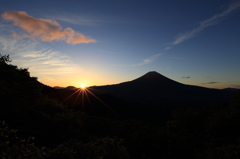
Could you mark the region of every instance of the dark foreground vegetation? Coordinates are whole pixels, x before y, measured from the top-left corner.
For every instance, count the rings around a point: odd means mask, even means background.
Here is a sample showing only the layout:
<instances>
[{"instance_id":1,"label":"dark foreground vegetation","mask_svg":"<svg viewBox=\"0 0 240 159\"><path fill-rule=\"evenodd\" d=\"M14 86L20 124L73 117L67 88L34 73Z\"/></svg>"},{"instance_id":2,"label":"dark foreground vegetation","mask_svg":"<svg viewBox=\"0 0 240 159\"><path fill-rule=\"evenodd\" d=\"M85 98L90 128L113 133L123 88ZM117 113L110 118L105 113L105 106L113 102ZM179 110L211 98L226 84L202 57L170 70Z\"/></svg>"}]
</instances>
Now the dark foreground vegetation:
<instances>
[{"instance_id":1,"label":"dark foreground vegetation","mask_svg":"<svg viewBox=\"0 0 240 159\"><path fill-rule=\"evenodd\" d=\"M145 159L166 158L170 159L177 158L195 158L199 159L228 158L235 159L240 158L240 95L237 93L231 102L210 106L192 107L179 109L173 112L169 120L163 124L136 119L112 119L101 117L93 116L74 110L65 107L54 100L50 99L41 93L43 85L35 77L31 77L27 69L11 65L9 56L0 56L0 159L19 159L23 158L32 159L46 158L71 159L79 158L84 159Z\"/></svg>"}]
</instances>

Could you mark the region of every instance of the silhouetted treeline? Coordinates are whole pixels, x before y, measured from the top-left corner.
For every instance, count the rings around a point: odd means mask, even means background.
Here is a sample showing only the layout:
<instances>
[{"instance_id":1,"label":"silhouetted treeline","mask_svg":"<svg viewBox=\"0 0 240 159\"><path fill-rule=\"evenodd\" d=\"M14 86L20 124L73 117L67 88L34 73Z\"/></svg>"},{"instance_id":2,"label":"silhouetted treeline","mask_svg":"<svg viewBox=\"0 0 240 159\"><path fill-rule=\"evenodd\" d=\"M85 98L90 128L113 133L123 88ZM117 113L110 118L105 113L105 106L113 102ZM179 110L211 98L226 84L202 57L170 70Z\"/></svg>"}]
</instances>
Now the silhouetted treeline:
<instances>
[{"instance_id":1,"label":"silhouetted treeline","mask_svg":"<svg viewBox=\"0 0 240 159\"><path fill-rule=\"evenodd\" d=\"M177 158L185 158L210 159L214 158L223 159L228 158L235 159L239 158L240 148L240 94L236 94L235 98L228 103L209 106L181 108L173 112L171 117L165 124L159 125L158 122L151 122L146 120L132 119L121 119L117 120L89 115L76 110L71 110L42 94L42 89L43 85L35 77L31 77L27 69L19 68L10 64L9 56L4 56L0 55L0 139L0 158L34 158L38 159L43 158L52 158L73 159L77 158L90 159L145 159L166 158L170 159Z\"/></svg>"}]
</instances>

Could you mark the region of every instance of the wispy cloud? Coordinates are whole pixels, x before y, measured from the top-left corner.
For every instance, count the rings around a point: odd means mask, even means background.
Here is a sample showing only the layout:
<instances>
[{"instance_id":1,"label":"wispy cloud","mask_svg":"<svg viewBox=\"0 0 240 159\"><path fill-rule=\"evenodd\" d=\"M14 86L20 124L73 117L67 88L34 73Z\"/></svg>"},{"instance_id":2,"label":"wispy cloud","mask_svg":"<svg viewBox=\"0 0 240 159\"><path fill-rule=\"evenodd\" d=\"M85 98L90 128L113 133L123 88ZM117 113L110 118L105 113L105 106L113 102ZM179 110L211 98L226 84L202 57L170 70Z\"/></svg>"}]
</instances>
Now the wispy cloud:
<instances>
[{"instance_id":1,"label":"wispy cloud","mask_svg":"<svg viewBox=\"0 0 240 159\"><path fill-rule=\"evenodd\" d=\"M68 23L77 25L90 26L95 26L101 24L99 23L104 23L109 22L104 18L100 17L84 16L74 14L59 12L57 14L45 15L45 17L59 21Z\"/></svg>"},{"instance_id":2,"label":"wispy cloud","mask_svg":"<svg viewBox=\"0 0 240 159\"><path fill-rule=\"evenodd\" d=\"M87 19L83 17L79 16L73 18L73 17L70 18L66 16L55 16L51 19L54 19L60 21L69 23L73 24L82 25L86 25L91 26L96 25L96 21L95 20Z\"/></svg>"},{"instance_id":3,"label":"wispy cloud","mask_svg":"<svg viewBox=\"0 0 240 159\"><path fill-rule=\"evenodd\" d=\"M188 76L187 76L185 77L181 77L185 79L192 78Z\"/></svg>"},{"instance_id":4,"label":"wispy cloud","mask_svg":"<svg viewBox=\"0 0 240 159\"><path fill-rule=\"evenodd\" d=\"M35 76L39 78L40 81L43 81L54 80L54 77L59 76L65 76L80 70L80 66L72 62L70 57L64 54L54 50L47 48L42 48L40 44L36 41L34 41L23 39L13 39L6 35L6 33L3 33L1 28L0 32L1 36L0 37L0 48L1 54L9 54L13 64L23 68L29 68L30 73L31 71L31 76Z\"/></svg>"},{"instance_id":5,"label":"wispy cloud","mask_svg":"<svg viewBox=\"0 0 240 159\"><path fill-rule=\"evenodd\" d=\"M167 47L163 50L168 50L172 48L173 47Z\"/></svg>"},{"instance_id":6,"label":"wispy cloud","mask_svg":"<svg viewBox=\"0 0 240 159\"><path fill-rule=\"evenodd\" d=\"M62 27L61 26L57 21L49 19L36 18L29 16L26 12L22 11L9 11L2 14L2 18L7 21L12 21L14 25L19 27L27 32L29 34L25 34L19 35L17 33L13 33L11 36L15 38L22 38L39 39L42 41L50 42L56 40L58 41L63 40L69 44L76 45L74 44L96 42L96 40L89 38L78 32L73 30L72 28L67 28L62 31Z\"/></svg>"},{"instance_id":7,"label":"wispy cloud","mask_svg":"<svg viewBox=\"0 0 240 159\"><path fill-rule=\"evenodd\" d=\"M208 82L206 83L201 83L204 84L215 84L220 82Z\"/></svg>"},{"instance_id":8,"label":"wispy cloud","mask_svg":"<svg viewBox=\"0 0 240 159\"><path fill-rule=\"evenodd\" d=\"M164 55L162 54L154 54L156 55L152 55L152 56L148 58L143 60L143 62L138 64L132 66L139 66L148 64L154 62L160 55Z\"/></svg>"},{"instance_id":9,"label":"wispy cloud","mask_svg":"<svg viewBox=\"0 0 240 159\"><path fill-rule=\"evenodd\" d=\"M53 10L55 11L43 12L39 13L45 18L49 19L53 19L60 22L63 22L76 25L87 26L98 26L107 24L112 23L125 24L129 24L136 23L136 21L132 20L133 19L129 20L118 18L120 17L116 18L115 16L111 15L99 15L82 13L81 14L77 14L70 12L66 12L62 10L58 11L59 10Z\"/></svg>"},{"instance_id":10,"label":"wispy cloud","mask_svg":"<svg viewBox=\"0 0 240 159\"><path fill-rule=\"evenodd\" d=\"M184 41L194 37L195 36L200 32L206 28L210 26L216 25L217 24L225 17L230 14L234 11L240 8L240 1L233 3L226 9L226 10L219 14L217 14L210 18L201 22L198 27L197 27L192 30L178 36L174 42L172 42L172 46L184 42ZM171 49L171 47L166 47L165 50L167 50Z\"/></svg>"}]
</instances>

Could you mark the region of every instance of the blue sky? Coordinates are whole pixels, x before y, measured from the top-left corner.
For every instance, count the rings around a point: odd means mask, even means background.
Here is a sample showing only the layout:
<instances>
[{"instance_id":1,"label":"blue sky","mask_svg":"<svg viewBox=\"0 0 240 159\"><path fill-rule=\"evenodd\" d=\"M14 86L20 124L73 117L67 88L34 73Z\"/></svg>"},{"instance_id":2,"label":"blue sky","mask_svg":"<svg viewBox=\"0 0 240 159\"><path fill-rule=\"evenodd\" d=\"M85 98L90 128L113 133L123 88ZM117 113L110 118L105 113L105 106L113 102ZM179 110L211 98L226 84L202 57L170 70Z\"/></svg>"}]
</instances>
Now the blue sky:
<instances>
[{"instance_id":1,"label":"blue sky","mask_svg":"<svg viewBox=\"0 0 240 159\"><path fill-rule=\"evenodd\" d=\"M64 86L73 85L78 87L82 84L91 85L98 85L113 84L131 80L151 71L156 71L165 76L182 83L212 88L222 88L231 87L240 88L240 1L218 0L209 1L203 0L191 0L181 1L173 0L163 1L117 0L113 1L107 0L100 1L96 0L88 1L50 1L40 0L30 1L24 0L20 1L13 0L2 2L0 8L1 19L0 24L0 53L4 55L9 54L15 65L28 68L32 76L36 76L42 83L52 86Z\"/></svg>"}]
</instances>

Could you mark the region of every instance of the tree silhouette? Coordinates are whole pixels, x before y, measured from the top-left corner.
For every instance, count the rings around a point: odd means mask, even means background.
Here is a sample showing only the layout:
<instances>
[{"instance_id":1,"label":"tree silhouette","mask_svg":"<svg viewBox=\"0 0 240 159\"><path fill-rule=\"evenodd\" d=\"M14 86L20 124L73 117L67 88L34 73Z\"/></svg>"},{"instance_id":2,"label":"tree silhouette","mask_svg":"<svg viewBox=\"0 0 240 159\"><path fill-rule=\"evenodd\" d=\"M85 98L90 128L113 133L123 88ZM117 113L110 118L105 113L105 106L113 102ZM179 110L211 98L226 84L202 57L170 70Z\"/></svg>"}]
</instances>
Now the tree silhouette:
<instances>
[{"instance_id":1,"label":"tree silhouette","mask_svg":"<svg viewBox=\"0 0 240 159\"><path fill-rule=\"evenodd\" d=\"M0 63L2 64L3 63L7 63L11 62L9 55L3 55L3 57L0 53Z\"/></svg>"}]
</instances>

